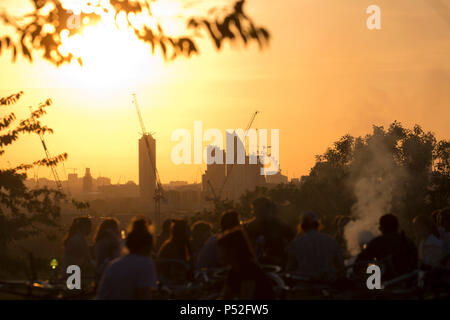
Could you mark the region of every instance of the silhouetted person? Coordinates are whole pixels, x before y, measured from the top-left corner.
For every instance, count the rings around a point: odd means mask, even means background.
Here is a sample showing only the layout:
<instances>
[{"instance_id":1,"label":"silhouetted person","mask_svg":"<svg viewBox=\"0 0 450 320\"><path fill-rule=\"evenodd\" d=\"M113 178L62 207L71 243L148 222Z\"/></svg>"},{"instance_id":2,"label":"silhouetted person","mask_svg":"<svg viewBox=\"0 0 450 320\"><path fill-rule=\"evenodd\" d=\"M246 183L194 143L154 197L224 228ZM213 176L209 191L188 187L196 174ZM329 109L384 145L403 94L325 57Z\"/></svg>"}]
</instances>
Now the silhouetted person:
<instances>
[{"instance_id":1,"label":"silhouetted person","mask_svg":"<svg viewBox=\"0 0 450 320\"><path fill-rule=\"evenodd\" d=\"M288 257L287 270L312 280L316 280L332 282L337 280L343 272L344 264L341 248L335 239L331 236L318 231L319 225L319 221L316 215L312 212L305 212L301 218L301 234L291 242L288 249Z\"/></svg>"},{"instance_id":2,"label":"silhouetted person","mask_svg":"<svg viewBox=\"0 0 450 320\"><path fill-rule=\"evenodd\" d=\"M226 264L230 266L225 283L222 299L228 299L248 300L275 299L275 294L270 280L258 264L255 256L253 252L247 236L240 226L228 230L218 239L217 243L224 257Z\"/></svg>"},{"instance_id":3,"label":"silhouetted person","mask_svg":"<svg viewBox=\"0 0 450 320\"><path fill-rule=\"evenodd\" d=\"M94 240L94 248L96 268L96 275L97 281L99 281L106 267L109 263L120 255L121 245L120 230L119 223L117 219L111 218L107 218L98 226L96 234Z\"/></svg>"},{"instance_id":4,"label":"silhouetted person","mask_svg":"<svg viewBox=\"0 0 450 320\"><path fill-rule=\"evenodd\" d=\"M196 268L216 268L223 267L224 263L223 259L220 254L219 249L217 245L217 241L218 235L212 235L206 242L199 252L197 260ZM230 210L223 213L221 217L220 224L222 233L235 227L240 225L240 221L238 213L235 211Z\"/></svg>"},{"instance_id":5,"label":"silhouetted person","mask_svg":"<svg viewBox=\"0 0 450 320\"><path fill-rule=\"evenodd\" d=\"M192 258L193 262L197 261L197 257L200 251L206 242L212 235L212 226L210 223L203 221L196 221L191 227L191 242Z\"/></svg>"},{"instance_id":6,"label":"silhouetted person","mask_svg":"<svg viewBox=\"0 0 450 320\"><path fill-rule=\"evenodd\" d=\"M88 217L76 217L73 221L63 243L64 248L63 269L64 276L66 276L65 270L68 266L73 265L79 266L82 271L83 278L86 278L93 270L93 262L89 245L87 239L91 232L92 226L91 219Z\"/></svg>"},{"instance_id":7,"label":"silhouetted person","mask_svg":"<svg viewBox=\"0 0 450 320\"><path fill-rule=\"evenodd\" d=\"M113 260L107 267L101 280L96 299L103 300L117 300L146 299L151 298L151 289L157 287L157 279L154 262L151 257L153 238L149 230L149 222L143 217L137 217L133 220L131 229L126 238L126 247L130 250L128 254L120 258Z\"/></svg>"},{"instance_id":8,"label":"silhouetted person","mask_svg":"<svg viewBox=\"0 0 450 320\"><path fill-rule=\"evenodd\" d=\"M382 276L382 282L408 273L416 269L418 265L418 254L417 249L414 243L402 233L398 231L399 226L397 217L391 214L384 214L379 221L379 228L382 235L375 238L368 243L366 248L359 254L356 260L360 267L356 270L365 275L365 271L366 262L370 261L375 262L379 265L384 267L384 273Z\"/></svg>"},{"instance_id":9,"label":"silhouetted person","mask_svg":"<svg viewBox=\"0 0 450 320\"><path fill-rule=\"evenodd\" d=\"M431 216L425 215L418 215L413 220L414 229L416 236L418 244L418 254L419 264L424 267L435 267L439 265L441 261L442 257L442 241L437 227Z\"/></svg>"},{"instance_id":10,"label":"silhouetted person","mask_svg":"<svg viewBox=\"0 0 450 320\"><path fill-rule=\"evenodd\" d=\"M164 242L158 254L157 261L157 269L161 279L168 283L168 281L176 283L184 282L193 276L191 272L193 268L192 261L192 254L189 241L190 235L189 225L187 223L184 219L173 219L171 223L170 235L169 239Z\"/></svg>"},{"instance_id":11,"label":"silhouetted person","mask_svg":"<svg viewBox=\"0 0 450 320\"><path fill-rule=\"evenodd\" d=\"M184 219L173 219L171 223L170 236L163 244L160 249L158 256L158 258L183 260L187 262L191 261L191 251L189 243L189 227L187 223Z\"/></svg>"},{"instance_id":12,"label":"silhouetted person","mask_svg":"<svg viewBox=\"0 0 450 320\"><path fill-rule=\"evenodd\" d=\"M288 244L295 236L295 230L284 223L276 215L276 206L271 200L265 197L261 197L253 201L252 207L255 217L251 220L244 224L244 228L250 240L255 252L257 258L260 263L269 264L273 264L281 266L285 265L287 257L286 252L286 248Z\"/></svg>"},{"instance_id":13,"label":"silhouetted person","mask_svg":"<svg viewBox=\"0 0 450 320\"><path fill-rule=\"evenodd\" d=\"M172 219L170 218L171 219L167 219L163 222L162 229L162 230L160 234L157 238L156 245L154 249L156 253L158 253L162 245L165 241L169 239L170 235L170 231Z\"/></svg>"}]
</instances>

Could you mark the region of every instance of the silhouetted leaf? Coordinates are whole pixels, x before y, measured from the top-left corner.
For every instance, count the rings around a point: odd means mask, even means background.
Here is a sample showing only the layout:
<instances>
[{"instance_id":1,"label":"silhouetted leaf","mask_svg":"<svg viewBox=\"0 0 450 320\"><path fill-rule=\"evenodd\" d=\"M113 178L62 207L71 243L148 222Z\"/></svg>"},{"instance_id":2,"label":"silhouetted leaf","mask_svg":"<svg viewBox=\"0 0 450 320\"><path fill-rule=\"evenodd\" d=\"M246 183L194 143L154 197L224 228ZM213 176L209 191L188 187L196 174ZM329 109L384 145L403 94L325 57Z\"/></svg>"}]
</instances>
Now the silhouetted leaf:
<instances>
[{"instance_id":1,"label":"silhouetted leaf","mask_svg":"<svg viewBox=\"0 0 450 320\"><path fill-rule=\"evenodd\" d=\"M33 0L34 4L36 9L40 9L46 4L47 0Z\"/></svg>"},{"instance_id":2,"label":"silhouetted leaf","mask_svg":"<svg viewBox=\"0 0 450 320\"><path fill-rule=\"evenodd\" d=\"M217 36L213 30L211 25L209 21L205 20L203 20L203 22L207 29L214 42L217 49L220 49L221 45L221 41L219 37L220 36Z\"/></svg>"},{"instance_id":3,"label":"silhouetted leaf","mask_svg":"<svg viewBox=\"0 0 450 320\"><path fill-rule=\"evenodd\" d=\"M17 58L17 48L13 43L13 53L12 58L13 62L15 62Z\"/></svg>"},{"instance_id":4,"label":"silhouetted leaf","mask_svg":"<svg viewBox=\"0 0 450 320\"><path fill-rule=\"evenodd\" d=\"M24 43L21 43L22 49L22 53L23 51L24 56L28 58L31 63L33 60L31 54L31 53Z\"/></svg>"},{"instance_id":5,"label":"silhouetted leaf","mask_svg":"<svg viewBox=\"0 0 450 320\"><path fill-rule=\"evenodd\" d=\"M195 19L194 18L190 18L187 23L187 28L197 28L199 26L199 22Z\"/></svg>"},{"instance_id":6,"label":"silhouetted leaf","mask_svg":"<svg viewBox=\"0 0 450 320\"><path fill-rule=\"evenodd\" d=\"M237 1L234 6L234 9L237 14L243 14L243 6L245 1L243 0L239 0L241 1Z\"/></svg>"},{"instance_id":7,"label":"silhouetted leaf","mask_svg":"<svg viewBox=\"0 0 450 320\"><path fill-rule=\"evenodd\" d=\"M161 48L162 53L164 58L166 59L167 55L167 49L165 44L163 40L161 39L159 43Z\"/></svg>"}]
</instances>

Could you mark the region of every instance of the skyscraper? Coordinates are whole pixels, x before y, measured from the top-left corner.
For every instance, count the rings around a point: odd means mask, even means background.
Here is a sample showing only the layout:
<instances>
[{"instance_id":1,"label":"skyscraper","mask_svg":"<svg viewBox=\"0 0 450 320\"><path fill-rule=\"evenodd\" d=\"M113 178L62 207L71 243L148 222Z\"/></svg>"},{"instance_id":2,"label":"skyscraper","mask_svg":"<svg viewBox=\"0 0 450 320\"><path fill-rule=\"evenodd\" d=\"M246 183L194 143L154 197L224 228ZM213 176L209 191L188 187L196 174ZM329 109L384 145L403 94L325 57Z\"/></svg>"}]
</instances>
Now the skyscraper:
<instances>
[{"instance_id":1,"label":"skyscraper","mask_svg":"<svg viewBox=\"0 0 450 320\"><path fill-rule=\"evenodd\" d=\"M236 200L247 191L253 191L258 186L264 186L266 183L265 177L261 173L262 164L255 154L247 154L245 150L245 142L240 139L235 132L231 133L227 133L227 141L232 141L232 145L227 145L227 156L230 155L232 163L226 165L226 176L227 174L226 183L222 191L222 199ZM244 163L239 163L239 152ZM251 160L255 162L257 163L251 163Z\"/></svg>"},{"instance_id":2,"label":"skyscraper","mask_svg":"<svg viewBox=\"0 0 450 320\"><path fill-rule=\"evenodd\" d=\"M210 145L207 148L208 162L212 161L213 157L221 158L221 163L213 163L207 164L207 169L202 176L202 186L204 194L207 198L213 198L215 192L218 197L225 178L226 172L225 156L225 152L216 146Z\"/></svg>"},{"instance_id":3,"label":"skyscraper","mask_svg":"<svg viewBox=\"0 0 450 320\"><path fill-rule=\"evenodd\" d=\"M85 174L83 178L83 192L87 193L88 192L92 192L93 190L93 179L90 172L90 168L86 168L85 170Z\"/></svg>"},{"instance_id":4,"label":"skyscraper","mask_svg":"<svg viewBox=\"0 0 450 320\"><path fill-rule=\"evenodd\" d=\"M262 164L258 159L257 155L253 154L246 154L244 142L240 140L235 132L231 133L227 133L227 143L229 140L233 144L227 146L226 152L215 146L208 146L207 149L208 158L213 157L220 152L223 157L223 164L212 163L207 165L207 169L202 176L202 187L205 198L211 199L215 192L217 197L221 199L236 200L247 191L252 191L258 186L264 186L266 183L265 177L261 173ZM238 162L239 157L243 163ZM232 163L227 163L228 160Z\"/></svg>"},{"instance_id":5,"label":"skyscraper","mask_svg":"<svg viewBox=\"0 0 450 320\"><path fill-rule=\"evenodd\" d=\"M155 173L156 159L156 142L154 138L149 134L144 134L139 140L139 182L140 196L145 202L149 204L153 203L154 199L153 198L155 193L156 179ZM147 147L146 139L148 143Z\"/></svg>"}]
</instances>

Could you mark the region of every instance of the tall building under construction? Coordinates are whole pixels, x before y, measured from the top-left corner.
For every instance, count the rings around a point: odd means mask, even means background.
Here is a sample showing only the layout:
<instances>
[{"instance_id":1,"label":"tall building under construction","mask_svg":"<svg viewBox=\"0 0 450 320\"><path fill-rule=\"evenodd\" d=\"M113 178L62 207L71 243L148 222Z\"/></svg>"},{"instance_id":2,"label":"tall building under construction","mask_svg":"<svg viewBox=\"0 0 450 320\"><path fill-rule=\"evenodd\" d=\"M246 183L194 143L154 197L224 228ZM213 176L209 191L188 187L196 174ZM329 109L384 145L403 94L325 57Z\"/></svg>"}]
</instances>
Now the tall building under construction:
<instances>
[{"instance_id":1,"label":"tall building under construction","mask_svg":"<svg viewBox=\"0 0 450 320\"><path fill-rule=\"evenodd\" d=\"M207 169L205 173L202 177L202 186L203 192L206 198L213 198L215 193L217 197L221 199L236 200L247 191L252 191L258 186L266 185L265 176L261 174L262 165L257 156L253 154L250 155L246 154L244 142L234 133L227 133L227 140L233 141L232 146L226 146L233 148L227 151L232 158L231 163L226 163L227 156L225 152L214 146L207 146L212 149L208 149L208 154L213 156L218 152L223 152L223 164L219 164L215 163L207 165ZM239 151L243 156L243 163L239 163L238 156Z\"/></svg>"},{"instance_id":2,"label":"tall building under construction","mask_svg":"<svg viewBox=\"0 0 450 320\"><path fill-rule=\"evenodd\" d=\"M156 175L155 171L156 161L156 142L151 134L144 134L139 140L139 183L140 195L144 202L150 205L154 203L154 198L156 183ZM146 139L148 143L147 147Z\"/></svg>"},{"instance_id":3,"label":"tall building under construction","mask_svg":"<svg viewBox=\"0 0 450 320\"><path fill-rule=\"evenodd\" d=\"M226 175L225 152L216 146L210 145L207 148L208 161L207 168L205 172L202 176L202 187L205 198L212 199L219 194L223 185ZM213 159L217 159L219 158L221 159L220 163L211 163Z\"/></svg>"}]
</instances>

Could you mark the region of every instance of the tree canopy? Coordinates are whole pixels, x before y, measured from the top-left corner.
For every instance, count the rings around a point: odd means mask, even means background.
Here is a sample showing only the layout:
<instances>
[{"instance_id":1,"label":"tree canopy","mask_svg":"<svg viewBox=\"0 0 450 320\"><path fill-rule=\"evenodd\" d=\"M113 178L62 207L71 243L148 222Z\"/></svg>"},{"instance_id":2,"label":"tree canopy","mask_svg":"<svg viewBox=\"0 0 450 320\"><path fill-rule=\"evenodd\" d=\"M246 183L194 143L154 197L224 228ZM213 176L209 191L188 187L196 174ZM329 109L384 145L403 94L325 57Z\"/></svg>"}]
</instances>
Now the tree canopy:
<instances>
[{"instance_id":1,"label":"tree canopy","mask_svg":"<svg viewBox=\"0 0 450 320\"><path fill-rule=\"evenodd\" d=\"M18 256L8 257L7 245L11 242L35 236L41 233L44 227L58 227L58 219L60 215L62 201L69 201L68 196L60 190L52 189L46 187L29 189L25 184L26 171L36 166L52 167L67 159L67 154L63 153L52 157L37 160L31 163L24 163L10 168L0 168L0 250L3 262L14 261ZM5 110L14 106L22 96L23 91L0 99L0 111L6 111L6 115L0 118L0 157L5 157L7 147L18 141L23 134L34 134L41 135L53 133L53 130L41 122L41 117L45 115L47 109L53 102L49 99L38 105L37 109L32 112L28 118L18 121L14 112ZM72 204L79 209L86 208L89 204L72 200Z\"/></svg>"}]
</instances>

